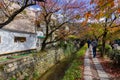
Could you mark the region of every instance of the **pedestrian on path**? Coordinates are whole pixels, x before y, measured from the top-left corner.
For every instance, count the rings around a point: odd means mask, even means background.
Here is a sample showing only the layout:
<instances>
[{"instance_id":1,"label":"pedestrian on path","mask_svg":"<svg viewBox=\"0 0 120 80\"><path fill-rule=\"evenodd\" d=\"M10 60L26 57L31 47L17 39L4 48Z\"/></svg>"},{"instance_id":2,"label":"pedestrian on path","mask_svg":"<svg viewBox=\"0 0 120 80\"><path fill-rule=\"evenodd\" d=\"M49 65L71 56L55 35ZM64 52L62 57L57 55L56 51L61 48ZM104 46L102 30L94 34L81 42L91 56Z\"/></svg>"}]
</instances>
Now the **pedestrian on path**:
<instances>
[{"instance_id":1,"label":"pedestrian on path","mask_svg":"<svg viewBox=\"0 0 120 80\"><path fill-rule=\"evenodd\" d=\"M88 39L87 41L88 47L89 48L91 43L92 42Z\"/></svg>"},{"instance_id":2,"label":"pedestrian on path","mask_svg":"<svg viewBox=\"0 0 120 80\"><path fill-rule=\"evenodd\" d=\"M94 40L91 42L93 54L93 58L97 57L96 56L96 54L97 42L98 41Z\"/></svg>"},{"instance_id":3,"label":"pedestrian on path","mask_svg":"<svg viewBox=\"0 0 120 80\"><path fill-rule=\"evenodd\" d=\"M112 45L114 50L117 50L118 46L118 45L115 41L113 45Z\"/></svg>"}]
</instances>

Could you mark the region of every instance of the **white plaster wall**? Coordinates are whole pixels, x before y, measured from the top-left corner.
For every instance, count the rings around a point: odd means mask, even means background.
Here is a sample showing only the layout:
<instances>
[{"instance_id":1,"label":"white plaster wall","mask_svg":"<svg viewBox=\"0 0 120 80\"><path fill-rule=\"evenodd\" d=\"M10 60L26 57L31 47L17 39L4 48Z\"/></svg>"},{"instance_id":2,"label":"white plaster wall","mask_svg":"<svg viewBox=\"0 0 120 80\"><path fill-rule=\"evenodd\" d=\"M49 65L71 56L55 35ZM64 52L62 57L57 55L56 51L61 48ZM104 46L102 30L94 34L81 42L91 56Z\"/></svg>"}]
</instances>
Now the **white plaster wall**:
<instances>
[{"instance_id":1,"label":"white plaster wall","mask_svg":"<svg viewBox=\"0 0 120 80\"><path fill-rule=\"evenodd\" d=\"M41 31L37 31L37 36L44 36L43 32Z\"/></svg>"},{"instance_id":2,"label":"white plaster wall","mask_svg":"<svg viewBox=\"0 0 120 80\"><path fill-rule=\"evenodd\" d=\"M38 52L40 50L42 45L41 45L43 41L43 39L41 39L37 38L37 45L36 45L38 49ZM44 36L43 32L41 31L37 31L37 37L40 36Z\"/></svg>"},{"instance_id":3,"label":"white plaster wall","mask_svg":"<svg viewBox=\"0 0 120 80\"><path fill-rule=\"evenodd\" d=\"M13 52L19 51L32 49L36 48L36 35L34 34L28 34L22 33L12 32L8 31L0 30L1 41L0 46L0 54L8 53ZM15 43L14 40L14 36L25 37L26 37L26 42L22 43L18 42L20 43Z\"/></svg>"}]
</instances>

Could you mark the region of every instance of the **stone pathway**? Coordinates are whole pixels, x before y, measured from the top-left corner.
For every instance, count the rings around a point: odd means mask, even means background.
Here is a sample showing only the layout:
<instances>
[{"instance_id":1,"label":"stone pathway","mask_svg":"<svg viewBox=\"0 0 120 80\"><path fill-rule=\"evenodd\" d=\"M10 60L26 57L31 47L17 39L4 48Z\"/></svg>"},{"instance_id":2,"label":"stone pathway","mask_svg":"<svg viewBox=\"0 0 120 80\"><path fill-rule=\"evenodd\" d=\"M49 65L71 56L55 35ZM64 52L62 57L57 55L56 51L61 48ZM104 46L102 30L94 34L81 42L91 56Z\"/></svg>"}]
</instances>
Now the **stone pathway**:
<instances>
[{"instance_id":1,"label":"stone pathway","mask_svg":"<svg viewBox=\"0 0 120 80\"><path fill-rule=\"evenodd\" d=\"M85 55L84 64L84 80L92 80L92 73L90 67L90 62L88 50L87 50Z\"/></svg>"},{"instance_id":2,"label":"stone pathway","mask_svg":"<svg viewBox=\"0 0 120 80\"><path fill-rule=\"evenodd\" d=\"M91 56L92 58L91 53L88 49L87 49L84 60L84 80L110 80L108 75L103 69L98 59L96 58L94 58L90 59ZM100 78L94 78L94 76L98 76ZM94 70L93 69L97 72L95 73L91 72ZM95 66L95 68L92 67ZM91 64L91 62L92 62L92 63Z\"/></svg>"}]
</instances>

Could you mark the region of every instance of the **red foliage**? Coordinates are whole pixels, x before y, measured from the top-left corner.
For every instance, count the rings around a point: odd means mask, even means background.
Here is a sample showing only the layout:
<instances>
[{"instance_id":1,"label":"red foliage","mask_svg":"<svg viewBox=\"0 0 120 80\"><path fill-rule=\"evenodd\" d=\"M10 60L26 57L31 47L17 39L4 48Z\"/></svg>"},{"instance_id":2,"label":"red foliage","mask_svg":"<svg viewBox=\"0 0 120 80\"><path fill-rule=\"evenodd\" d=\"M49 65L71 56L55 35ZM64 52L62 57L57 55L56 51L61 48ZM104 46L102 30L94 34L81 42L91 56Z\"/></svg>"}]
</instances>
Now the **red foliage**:
<instances>
[{"instance_id":1,"label":"red foliage","mask_svg":"<svg viewBox=\"0 0 120 80\"><path fill-rule=\"evenodd\" d=\"M100 61L105 71L109 74L110 74L111 79L117 80L115 79L119 80L120 78L120 65L118 65L114 64L111 60L107 59L99 58Z\"/></svg>"}]
</instances>

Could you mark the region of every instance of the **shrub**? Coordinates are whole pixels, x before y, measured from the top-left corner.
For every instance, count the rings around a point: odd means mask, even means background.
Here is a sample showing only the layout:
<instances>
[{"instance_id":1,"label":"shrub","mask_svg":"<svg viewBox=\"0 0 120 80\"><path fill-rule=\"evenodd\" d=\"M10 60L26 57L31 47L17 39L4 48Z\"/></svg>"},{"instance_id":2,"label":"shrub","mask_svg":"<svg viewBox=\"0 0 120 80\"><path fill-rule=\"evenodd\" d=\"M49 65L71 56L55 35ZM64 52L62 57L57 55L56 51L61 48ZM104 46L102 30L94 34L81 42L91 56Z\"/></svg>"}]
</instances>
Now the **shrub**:
<instances>
[{"instance_id":1,"label":"shrub","mask_svg":"<svg viewBox=\"0 0 120 80\"><path fill-rule=\"evenodd\" d=\"M33 80L37 80L37 77L38 79L40 75L38 71L35 71L33 74Z\"/></svg>"},{"instance_id":2,"label":"shrub","mask_svg":"<svg viewBox=\"0 0 120 80\"><path fill-rule=\"evenodd\" d=\"M65 75L63 79L61 80L77 80L81 78L82 77L82 73L79 67L82 65L83 65L83 61L80 61L80 57L83 57L85 52L87 48L85 45L84 47L83 47L77 52L75 57L73 61L68 69L65 73Z\"/></svg>"},{"instance_id":3,"label":"shrub","mask_svg":"<svg viewBox=\"0 0 120 80\"><path fill-rule=\"evenodd\" d=\"M112 49L110 45L106 44L105 48L107 52L111 49Z\"/></svg>"},{"instance_id":4,"label":"shrub","mask_svg":"<svg viewBox=\"0 0 120 80\"><path fill-rule=\"evenodd\" d=\"M99 52L102 52L102 45L100 44L99 43L97 47Z\"/></svg>"},{"instance_id":5,"label":"shrub","mask_svg":"<svg viewBox=\"0 0 120 80\"><path fill-rule=\"evenodd\" d=\"M17 79L13 77L9 80L17 80Z\"/></svg>"},{"instance_id":6,"label":"shrub","mask_svg":"<svg viewBox=\"0 0 120 80\"><path fill-rule=\"evenodd\" d=\"M119 64L120 62L120 50L114 50L114 59L113 59L115 63Z\"/></svg>"},{"instance_id":7,"label":"shrub","mask_svg":"<svg viewBox=\"0 0 120 80\"><path fill-rule=\"evenodd\" d=\"M107 44L106 43L105 49L105 53L108 54L110 49L111 50L112 50L111 46ZM99 52L102 52L102 44L99 44L97 48L98 48Z\"/></svg>"},{"instance_id":8,"label":"shrub","mask_svg":"<svg viewBox=\"0 0 120 80\"><path fill-rule=\"evenodd\" d=\"M113 50L109 50L108 54L106 55L112 60L113 60L115 55Z\"/></svg>"},{"instance_id":9,"label":"shrub","mask_svg":"<svg viewBox=\"0 0 120 80\"><path fill-rule=\"evenodd\" d=\"M120 64L120 53L118 54L116 54L114 60L115 63Z\"/></svg>"},{"instance_id":10,"label":"shrub","mask_svg":"<svg viewBox=\"0 0 120 80\"><path fill-rule=\"evenodd\" d=\"M120 64L120 50L110 50L109 53L108 57L115 63L118 64Z\"/></svg>"}]
</instances>

